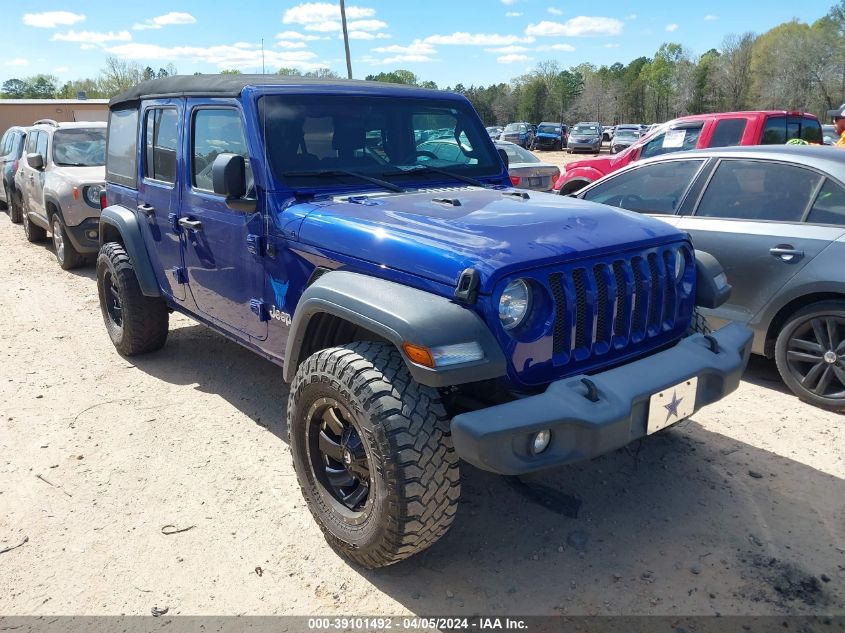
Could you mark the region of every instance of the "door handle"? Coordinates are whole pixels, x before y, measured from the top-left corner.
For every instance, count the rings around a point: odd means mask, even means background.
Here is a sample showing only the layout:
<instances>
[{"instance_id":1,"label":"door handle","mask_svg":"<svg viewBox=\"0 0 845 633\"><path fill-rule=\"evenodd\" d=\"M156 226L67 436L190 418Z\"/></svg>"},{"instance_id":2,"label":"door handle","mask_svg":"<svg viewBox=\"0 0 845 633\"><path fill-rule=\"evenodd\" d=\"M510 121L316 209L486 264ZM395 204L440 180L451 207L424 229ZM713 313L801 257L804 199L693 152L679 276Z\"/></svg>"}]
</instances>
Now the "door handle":
<instances>
[{"instance_id":1,"label":"door handle","mask_svg":"<svg viewBox=\"0 0 845 633\"><path fill-rule=\"evenodd\" d=\"M794 248L790 245L786 244L782 244L769 249L770 254L779 259L785 262L792 262L796 261L804 256L804 252Z\"/></svg>"},{"instance_id":2,"label":"door handle","mask_svg":"<svg viewBox=\"0 0 845 633\"><path fill-rule=\"evenodd\" d=\"M144 214L148 216L154 215L155 211L154 207L145 203L137 205L137 210Z\"/></svg>"},{"instance_id":3,"label":"door handle","mask_svg":"<svg viewBox=\"0 0 845 633\"><path fill-rule=\"evenodd\" d=\"M198 220L192 220L185 218L179 218L178 223L180 226L189 230L197 232L202 231L202 222Z\"/></svg>"}]
</instances>

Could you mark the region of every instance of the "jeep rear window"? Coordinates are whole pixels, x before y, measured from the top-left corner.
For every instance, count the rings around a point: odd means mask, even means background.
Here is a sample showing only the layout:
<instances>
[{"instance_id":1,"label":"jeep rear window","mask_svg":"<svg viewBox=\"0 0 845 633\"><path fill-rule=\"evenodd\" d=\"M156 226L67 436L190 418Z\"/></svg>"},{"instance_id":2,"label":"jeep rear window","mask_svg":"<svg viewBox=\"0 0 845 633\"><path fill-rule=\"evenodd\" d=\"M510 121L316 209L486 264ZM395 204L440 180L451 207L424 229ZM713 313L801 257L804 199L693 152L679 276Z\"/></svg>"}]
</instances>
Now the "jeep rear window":
<instances>
[{"instance_id":1,"label":"jeep rear window","mask_svg":"<svg viewBox=\"0 0 845 633\"><path fill-rule=\"evenodd\" d=\"M136 184L137 172L137 139L139 112L134 108L111 111L108 125L106 173L107 181L134 188Z\"/></svg>"},{"instance_id":2,"label":"jeep rear window","mask_svg":"<svg viewBox=\"0 0 845 633\"><path fill-rule=\"evenodd\" d=\"M291 187L337 186L337 180L359 185L362 180L335 174L321 174L317 172L344 170L404 184L423 178L432 179L431 172L418 169L427 165L472 177L499 175L502 166L492 147L489 135L468 105L450 100L426 99L399 99L363 96L288 96L272 95L260 98L259 112L266 135L266 149L273 174ZM434 141L442 141L435 148Z\"/></svg>"},{"instance_id":3,"label":"jeep rear window","mask_svg":"<svg viewBox=\"0 0 845 633\"><path fill-rule=\"evenodd\" d=\"M105 162L106 128L69 128L56 131L53 136L53 160L57 165L68 166L103 166Z\"/></svg>"}]
</instances>

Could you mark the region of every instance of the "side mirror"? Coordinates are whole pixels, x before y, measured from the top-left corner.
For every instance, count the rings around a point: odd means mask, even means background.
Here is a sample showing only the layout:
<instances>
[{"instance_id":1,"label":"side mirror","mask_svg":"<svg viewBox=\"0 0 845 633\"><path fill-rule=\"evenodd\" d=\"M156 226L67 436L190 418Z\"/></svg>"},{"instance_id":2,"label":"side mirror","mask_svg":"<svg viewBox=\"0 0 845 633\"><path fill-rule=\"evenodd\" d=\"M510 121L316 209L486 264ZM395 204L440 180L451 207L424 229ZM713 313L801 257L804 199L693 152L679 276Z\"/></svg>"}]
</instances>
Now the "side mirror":
<instances>
[{"instance_id":1,"label":"side mirror","mask_svg":"<svg viewBox=\"0 0 845 633\"><path fill-rule=\"evenodd\" d=\"M212 166L212 174L213 190L215 194L228 198L242 198L246 192L246 185L245 162L242 156L229 153L221 153L215 159Z\"/></svg>"},{"instance_id":2,"label":"side mirror","mask_svg":"<svg viewBox=\"0 0 845 633\"><path fill-rule=\"evenodd\" d=\"M704 251L695 250L696 276L696 291L695 304L700 307L712 309L718 308L729 299L732 288L728 282L722 266L714 256Z\"/></svg>"},{"instance_id":3,"label":"side mirror","mask_svg":"<svg viewBox=\"0 0 845 633\"><path fill-rule=\"evenodd\" d=\"M30 167L39 171L44 169L44 158L41 154L35 153L29 153L26 157L27 162Z\"/></svg>"},{"instance_id":4,"label":"side mirror","mask_svg":"<svg viewBox=\"0 0 845 633\"><path fill-rule=\"evenodd\" d=\"M504 149L500 148L498 148L498 153L500 157L506 168L510 167L509 166L509 158L507 153Z\"/></svg>"}]
</instances>

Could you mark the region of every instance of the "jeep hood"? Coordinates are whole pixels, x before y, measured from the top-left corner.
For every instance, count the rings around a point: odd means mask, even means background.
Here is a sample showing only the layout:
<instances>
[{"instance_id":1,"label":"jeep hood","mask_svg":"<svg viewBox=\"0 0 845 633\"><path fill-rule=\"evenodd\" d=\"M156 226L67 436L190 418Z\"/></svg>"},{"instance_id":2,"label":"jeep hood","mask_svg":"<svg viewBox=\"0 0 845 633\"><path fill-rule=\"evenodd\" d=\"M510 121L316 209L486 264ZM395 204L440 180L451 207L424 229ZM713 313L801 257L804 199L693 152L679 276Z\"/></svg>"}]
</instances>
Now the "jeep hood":
<instances>
[{"instance_id":1,"label":"jeep hood","mask_svg":"<svg viewBox=\"0 0 845 633\"><path fill-rule=\"evenodd\" d=\"M299 213L304 216L299 232L299 240L312 246L399 270L449 285L455 285L463 269L475 268L481 276L482 292L489 292L497 279L508 272L611 252L620 251L681 239L682 234L665 222L616 208L561 196L532 192L525 199L515 190L465 188L456 190L438 190L332 199L289 207L283 214L290 220Z\"/></svg>"},{"instance_id":2,"label":"jeep hood","mask_svg":"<svg viewBox=\"0 0 845 633\"><path fill-rule=\"evenodd\" d=\"M84 183L105 182L105 166L57 166L59 167L54 171L64 178L79 183Z\"/></svg>"}]
</instances>

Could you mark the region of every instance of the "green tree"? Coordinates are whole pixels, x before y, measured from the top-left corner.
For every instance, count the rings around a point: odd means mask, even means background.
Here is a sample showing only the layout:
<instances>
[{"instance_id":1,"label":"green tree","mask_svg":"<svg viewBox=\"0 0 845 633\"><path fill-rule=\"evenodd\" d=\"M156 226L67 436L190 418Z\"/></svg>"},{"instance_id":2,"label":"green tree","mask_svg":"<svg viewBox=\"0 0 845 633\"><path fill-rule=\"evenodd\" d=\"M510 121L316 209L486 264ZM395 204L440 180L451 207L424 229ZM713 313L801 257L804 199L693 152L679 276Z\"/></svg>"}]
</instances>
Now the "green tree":
<instances>
[{"instance_id":1,"label":"green tree","mask_svg":"<svg viewBox=\"0 0 845 633\"><path fill-rule=\"evenodd\" d=\"M2 97L8 99L21 99L26 97L29 88L26 82L20 79L13 78L4 82L2 86Z\"/></svg>"}]
</instances>

